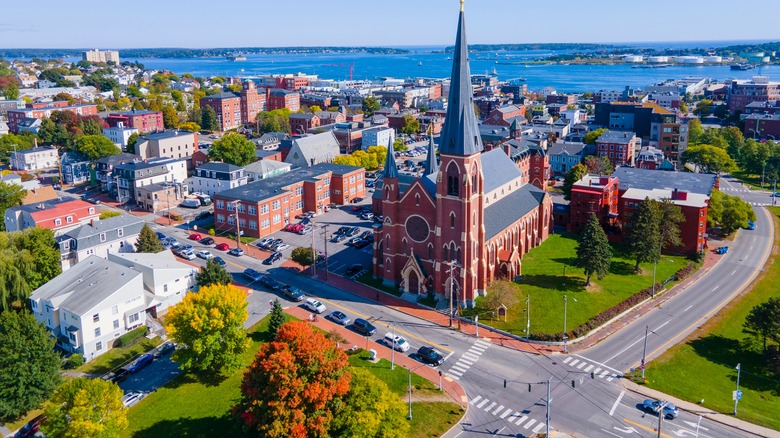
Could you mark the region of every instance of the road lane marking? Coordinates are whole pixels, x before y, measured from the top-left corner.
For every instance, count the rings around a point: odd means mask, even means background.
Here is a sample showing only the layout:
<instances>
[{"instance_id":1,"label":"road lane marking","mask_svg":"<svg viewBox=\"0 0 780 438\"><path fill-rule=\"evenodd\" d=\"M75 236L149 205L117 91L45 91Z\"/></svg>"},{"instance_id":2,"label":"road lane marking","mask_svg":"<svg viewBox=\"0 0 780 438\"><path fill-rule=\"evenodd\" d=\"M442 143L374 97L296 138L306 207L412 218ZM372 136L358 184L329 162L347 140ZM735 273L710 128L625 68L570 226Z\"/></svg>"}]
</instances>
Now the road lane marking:
<instances>
[{"instance_id":1,"label":"road lane marking","mask_svg":"<svg viewBox=\"0 0 780 438\"><path fill-rule=\"evenodd\" d=\"M471 346L470 350L472 349L478 351L483 352L488 348L486 347L482 347L476 344Z\"/></svg>"},{"instance_id":2,"label":"road lane marking","mask_svg":"<svg viewBox=\"0 0 780 438\"><path fill-rule=\"evenodd\" d=\"M484 409L486 412L493 408L497 403L498 402L492 402L488 407Z\"/></svg>"},{"instance_id":3,"label":"road lane marking","mask_svg":"<svg viewBox=\"0 0 780 438\"><path fill-rule=\"evenodd\" d=\"M736 270L735 268L731 273L730 275L733 276L735 274Z\"/></svg>"},{"instance_id":4,"label":"road lane marking","mask_svg":"<svg viewBox=\"0 0 780 438\"><path fill-rule=\"evenodd\" d=\"M635 345L641 342L645 339L645 336L641 336L635 341L626 347L610 358L604 361L608 362L612 360L623 353L631 348ZM672 320L668 320L655 329L651 330L653 332L659 330L670 322Z\"/></svg>"},{"instance_id":5,"label":"road lane marking","mask_svg":"<svg viewBox=\"0 0 780 438\"><path fill-rule=\"evenodd\" d=\"M521 414L521 413L516 411L508 418L508 420L506 421L513 422L522 415Z\"/></svg>"},{"instance_id":6,"label":"road lane marking","mask_svg":"<svg viewBox=\"0 0 780 438\"><path fill-rule=\"evenodd\" d=\"M454 369L461 372L462 373L464 373L468 371L468 367L460 366L456 365L453 365L450 370Z\"/></svg>"},{"instance_id":7,"label":"road lane marking","mask_svg":"<svg viewBox=\"0 0 780 438\"><path fill-rule=\"evenodd\" d=\"M501 419L505 418L508 414L512 412L512 410L511 408L507 408L500 416Z\"/></svg>"},{"instance_id":8,"label":"road lane marking","mask_svg":"<svg viewBox=\"0 0 780 438\"><path fill-rule=\"evenodd\" d=\"M448 359L455 353L454 351L450 351L450 353L446 356L445 356L444 360L446 361Z\"/></svg>"},{"instance_id":9,"label":"road lane marking","mask_svg":"<svg viewBox=\"0 0 780 438\"><path fill-rule=\"evenodd\" d=\"M657 429L655 429L645 426L641 424L624 418L623 420L628 423L650 432L657 433ZM673 438L672 436L662 433L659 435L666 438Z\"/></svg>"},{"instance_id":10,"label":"road lane marking","mask_svg":"<svg viewBox=\"0 0 780 438\"><path fill-rule=\"evenodd\" d=\"M492 413L494 415L498 415L499 412L503 409L504 409L504 405L500 405L499 407L495 409Z\"/></svg>"},{"instance_id":11,"label":"road lane marking","mask_svg":"<svg viewBox=\"0 0 780 438\"><path fill-rule=\"evenodd\" d=\"M719 285L716 285L712 290L713 292L717 290L719 287Z\"/></svg>"},{"instance_id":12,"label":"road lane marking","mask_svg":"<svg viewBox=\"0 0 780 438\"><path fill-rule=\"evenodd\" d=\"M528 419L528 416L524 416L515 422L516 425L521 425L524 421Z\"/></svg>"},{"instance_id":13,"label":"road lane marking","mask_svg":"<svg viewBox=\"0 0 780 438\"><path fill-rule=\"evenodd\" d=\"M496 436L507 427L505 426L495 432L492 436Z\"/></svg>"},{"instance_id":14,"label":"road lane marking","mask_svg":"<svg viewBox=\"0 0 780 438\"><path fill-rule=\"evenodd\" d=\"M564 362L562 363L566 364L573 359L572 358L570 355L569 357L568 357L562 361Z\"/></svg>"},{"instance_id":15,"label":"road lane marking","mask_svg":"<svg viewBox=\"0 0 780 438\"><path fill-rule=\"evenodd\" d=\"M598 362L589 358L585 358L585 357L578 355L574 355L595 364L602 367L606 369L609 369L615 372L615 373L622 374L619 370L612 368L608 366L603 363Z\"/></svg>"},{"instance_id":16,"label":"road lane marking","mask_svg":"<svg viewBox=\"0 0 780 438\"><path fill-rule=\"evenodd\" d=\"M535 423L536 423L536 421L535 419L530 419L524 426L523 425L524 429L527 429Z\"/></svg>"},{"instance_id":17,"label":"road lane marking","mask_svg":"<svg viewBox=\"0 0 780 438\"><path fill-rule=\"evenodd\" d=\"M616 376L611 376L606 379L608 381L612 381L615 377Z\"/></svg>"},{"instance_id":18,"label":"road lane marking","mask_svg":"<svg viewBox=\"0 0 780 438\"><path fill-rule=\"evenodd\" d=\"M623 390L619 395L615 401L609 413L610 416L612 416L623 397L625 393L625 390Z\"/></svg>"},{"instance_id":19,"label":"road lane marking","mask_svg":"<svg viewBox=\"0 0 780 438\"><path fill-rule=\"evenodd\" d=\"M473 405L477 402L482 399L482 396L478 395L475 398L470 401L470 404Z\"/></svg>"},{"instance_id":20,"label":"road lane marking","mask_svg":"<svg viewBox=\"0 0 780 438\"><path fill-rule=\"evenodd\" d=\"M694 306L692 305L690 306L688 306L685 310L684 308L683 312L687 312L689 310Z\"/></svg>"},{"instance_id":21,"label":"road lane marking","mask_svg":"<svg viewBox=\"0 0 780 438\"><path fill-rule=\"evenodd\" d=\"M475 406L479 409L481 409L484 405L488 403L490 401L487 399L485 399L477 405Z\"/></svg>"},{"instance_id":22,"label":"road lane marking","mask_svg":"<svg viewBox=\"0 0 780 438\"><path fill-rule=\"evenodd\" d=\"M449 374L449 372L445 375L452 380L456 380L455 381L459 380L459 377L455 376L456 375Z\"/></svg>"},{"instance_id":23,"label":"road lane marking","mask_svg":"<svg viewBox=\"0 0 780 438\"><path fill-rule=\"evenodd\" d=\"M577 363L581 362L579 360L575 359L575 360L569 363L568 365L572 366L573 368Z\"/></svg>"},{"instance_id":24,"label":"road lane marking","mask_svg":"<svg viewBox=\"0 0 780 438\"><path fill-rule=\"evenodd\" d=\"M539 433L539 432L545 425L545 423L540 423L531 431L534 433Z\"/></svg>"}]
</instances>

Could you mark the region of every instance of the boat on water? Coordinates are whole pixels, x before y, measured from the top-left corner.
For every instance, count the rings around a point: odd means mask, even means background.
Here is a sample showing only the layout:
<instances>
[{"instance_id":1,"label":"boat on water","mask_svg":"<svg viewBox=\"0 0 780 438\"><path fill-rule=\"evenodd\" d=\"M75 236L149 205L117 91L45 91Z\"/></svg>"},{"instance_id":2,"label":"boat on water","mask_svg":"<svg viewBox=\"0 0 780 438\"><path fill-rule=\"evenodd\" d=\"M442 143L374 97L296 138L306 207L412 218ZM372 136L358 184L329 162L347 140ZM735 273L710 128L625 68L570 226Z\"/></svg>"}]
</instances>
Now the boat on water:
<instances>
[{"instance_id":1,"label":"boat on water","mask_svg":"<svg viewBox=\"0 0 780 438\"><path fill-rule=\"evenodd\" d=\"M452 57L448 56L447 55L446 60L451 61L452 59Z\"/></svg>"},{"instance_id":2,"label":"boat on water","mask_svg":"<svg viewBox=\"0 0 780 438\"><path fill-rule=\"evenodd\" d=\"M423 66L423 62L421 60L419 61L418 62L418 66Z\"/></svg>"},{"instance_id":3,"label":"boat on water","mask_svg":"<svg viewBox=\"0 0 780 438\"><path fill-rule=\"evenodd\" d=\"M247 60L246 56L240 55L230 54L232 55L229 55L225 58L229 61L245 61Z\"/></svg>"},{"instance_id":4,"label":"boat on water","mask_svg":"<svg viewBox=\"0 0 780 438\"><path fill-rule=\"evenodd\" d=\"M737 70L744 71L749 70L755 68L755 65L747 63L740 63L732 65L730 67L731 70Z\"/></svg>"}]
</instances>

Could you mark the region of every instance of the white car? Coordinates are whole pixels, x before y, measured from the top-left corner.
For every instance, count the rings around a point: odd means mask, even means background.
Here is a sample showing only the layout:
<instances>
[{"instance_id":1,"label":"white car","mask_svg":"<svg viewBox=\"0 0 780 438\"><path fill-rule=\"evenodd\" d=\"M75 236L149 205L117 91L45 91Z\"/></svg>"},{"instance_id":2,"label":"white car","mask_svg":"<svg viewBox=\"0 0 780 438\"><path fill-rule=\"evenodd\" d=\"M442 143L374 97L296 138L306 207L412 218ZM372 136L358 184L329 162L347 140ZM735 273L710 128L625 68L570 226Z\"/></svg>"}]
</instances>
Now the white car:
<instances>
[{"instance_id":1,"label":"white car","mask_svg":"<svg viewBox=\"0 0 780 438\"><path fill-rule=\"evenodd\" d=\"M320 314L326 312L326 306L317 300L313 298L307 298L304 303L304 307L311 311Z\"/></svg>"},{"instance_id":2,"label":"white car","mask_svg":"<svg viewBox=\"0 0 780 438\"><path fill-rule=\"evenodd\" d=\"M128 408L139 402L141 400L147 395L141 392L130 392L123 396L122 401L124 408Z\"/></svg>"},{"instance_id":3,"label":"white car","mask_svg":"<svg viewBox=\"0 0 780 438\"><path fill-rule=\"evenodd\" d=\"M195 253L191 250L185 250L180 252L180 256L188 260L194 260L196 257Z\"/></svg>"},{"instance_id":4,"label":"white car","mask_svg":"<svg viewBox=\"0 0 780 438\"><path fill-rule=\"evenodd\" d=\"M202 250L197 252L197 257L199 257L207 260L213 258L214 256L210 251L206 250Z\"/></svg>"},{"instance_id":5,"label":"white car","mask_svg":"<svg viewBox=\"0 0 780 438\"><path fill-rule=\"evenodd\" d=\"M282 243L283 244L281 244L274 248L275 252L281 252L291 247L289 246L291 245Z\"/></svg>"},{"instance_id":6,"label":"white car","mask_svg":"<svg viewBox=\"0 0 780 438\"><path fill-rule=\"evenodd\" d=\"M401 352L405 352L409 350L410 346L408 342L401 336L395 336L391 333L387 333L382 340L383 343L389 347Z\"/></svg>"}]
</instances>

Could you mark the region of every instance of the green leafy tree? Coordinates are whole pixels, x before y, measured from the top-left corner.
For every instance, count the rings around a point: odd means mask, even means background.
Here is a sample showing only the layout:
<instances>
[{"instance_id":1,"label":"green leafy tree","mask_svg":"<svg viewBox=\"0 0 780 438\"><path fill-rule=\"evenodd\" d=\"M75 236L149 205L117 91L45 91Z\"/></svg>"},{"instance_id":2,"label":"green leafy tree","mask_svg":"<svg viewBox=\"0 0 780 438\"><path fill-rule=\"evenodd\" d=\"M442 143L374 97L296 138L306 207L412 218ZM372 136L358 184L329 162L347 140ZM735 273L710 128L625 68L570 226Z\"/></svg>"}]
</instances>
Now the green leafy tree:
<instances>
[{"instance_id":1,"label":"green leafy tree","mask_svg":"<svg viewBox=\"0 0 780 438\"><path fill-rule=\"evenodd\" d=\"M710 115L712 112L713 101L708 99L703 99L699 101L693 113L701 117L702 116Z\"/></svg>"},{"instance_id":2,"label":"green leafy tree","mask_svg":"<svg viewBox=\"0 0 780 438\"><path fill-rule=\"evenodd\" d=\"M690 146L684 151L681 158L684 162L694 164L700 167L702 171L706 173L711 172L719 173L724 172L729 172L736 169L736 162L730 157L725 149L706 144L699 144L701 145Z\"/></svg>"},{"instance_id":3,"label":"green leafy tree","mask_svg":"<svg viewBox=\"0 0 780 438\"><path fill-rule=\"evenodd\" d=\"M393 144L394 151L399 152L403 152L408 150L408 147L403 140L399 138L394 141Z\"/></svg>"},{"instance_id":4,"label":"green leafy tree","mask_svg":"<svg viewBox=\"0 0 780 438\"><path fill-rule=\"evenodd\" d=\"M612 252L608 239L595 214L592 213L578 240L577 253L577 265L583 269L586 276L586 286L590 285L591 277L595 274L599 280L606 276L609 272L611 262Z\"/></svg>"},{"instance_id":5,"label":"green leafy tree","mask_svg":"<svg viewBox=\"0 0 780 438\"><path fill-rule=\"evenodd\" d=\"M672 200L666 199L658 203L659 208L660 218L659 226L661 243L663 247L673 247L681 245L682 241L680 235L680 224L685 222L685 217L680 207L674 204Z\"/></svg>"},{"instance_id":6,"label":"green leafy tree","mask_svg":"<svg viewBox=\"0 0 780 438\"><path fill-rule=\"evenodd\" d=\"M206 265L200 268L200 272L196 274L196 279L198 286L203 287L213 285L221 285L230 284L232 280L232 276L226 271L226 269L212 259L209 259Z\"/></svg>"},{"instance_id":7,"label":"green leafy tree","mask_svg":"<svg viewBox=\"0 0 780 438\"><path fill-rule=\"evenodd\" d=\"M121 153L121 151L108 138L101 135L84 135L76 140L76 151L84 154L92 160L96 160L104 157Z\"/></svg>"},{"instance_id":8,"label":"green leafy tree","mask_svg":"<svg viewBox=\"0 0 780 438\"><path fill-rule=\"evenodd\" d=\"M342 405L341 399L349 390L350 374L346 371L349 363L346 354L322 333L303 320L283 324L273 341L262 345L253 363L245 373L241 388L242 399L233 409L234 414L248 432L254 435L272 438L289 437L327 437L335 413Z\"/></svg>"},{"instance_id":9,"label":"green leafy tree","mask_svg":"<svg viewBox=\"0 0 780 438\"><path fill-rule=\"evenodd\" d=\"M13 232L8 235L13 254L11 259L14 267L23 275L24 283L16 283L6 280L6 286L32 290L36 289L61 273L60 254L52 230L43 228L31 228L21 231ZM29 296L19 293L18 299L25 299ZM0 248L5 247L6 243L0 243Z\"/></svg>"},{"instance_id":10,"label":"green leafy tree","mask_svg":"<svg viewBox=\"0 0 780 438\"><path fill-rule=\"evenodd\" d=\"M168 129L172 129L178 127L179 123L178 114L175 108L171 104L167 104L162 108L164 128Z\"/></svg>"},{"instance_id":11,"label":"green leafy tree","mask_svg":"<svg viewBox=\"0 0 780 438\"><path fill-rule=\"evenodd\" d=\"M7 183L0 181L0 213L5 214L5 212L9 207L20 206L27 193L23 187L17 184ZM0 229L4 230L4 223L0 223Z\"/></svg>"},{"instance_id":12,"label":"green leafy tree","mask_svg":"<svg viewBox=\"0 0 780 438\"><path fill-rule=\"evenodd\" d=\"M767 301L759 304L753 307L748 314L743 325L744 331L751 335L762 339L763 351L767 352L767 340L772 340L776 342L780 342L780 297L772 297Z\"/></svg>"},{"instance_id":13,"label":"green leafy tree","mask_svg":"<svg viewBox=\"0 0 780 438\"><path fill-rule=\"evenodd\" d=\"M136 252L141 253L158 253L165 250L159 238L153 230L146 223L142 229L135 245L136 247Z\"/></svg>"},{"instance_id":14,"label":"green leafy tree","mask_svg":"<svg viewBox=\"0 0 780 438\"><path fill-rule=\"evenodd\" d=\"M604 156L600 157L590 155L583 158L583 164L587 167L588 173L592 173L602 175L610 175L614 170L613 166L611 162L608 157Z\"/></svg>"},{"instance_id":15,"label":"green leafy tree","mask_svg":"<svg viewBox=\"0 0 780 438\"><path fill-rule=\"evenodd\" d=\"M700 119L693 119L688 122L688 131L689 145L695 145L700 143L704 133Z\"/></svg>"},{"instance_id":16,"label":"green leafy tree","mask_svg":"<svg viewBox=\"0 0 780 438\"><path fill-rule=\"evenodd\" d=\"M410 436L410 425L405 416L405 406L402 400L390 390L386 383L363 368L350 368L352 376L349 390L343 398L343 408L336 413L329 432L329 436L348 437L371 437L398 438Z\"/></svg>"},{"instance_id":17,"label":"green leafy tree","mask_svg":"<svg viewBox=\"0 0 780 438\"><path fill-rule=\"evenodd\" d=\"M322 108L318 105L313 105L309 107L309 112L313 114L315 114L322 111Z\"/></svg>"},{"instance_id":18,"label":"green leafy tree","mask_svg":"<svg viewBox=\"0 0 780 438\"><path fill-rule=\"evenodd\" d=\"M575 183L583 178L588 172L587 168L583 164L578 164L574 166L565 174L562 189L562 191L566 200L571 200L571 192L572 188Z\"/></svg>"},{"instance_id":19,"label":"green leafy tree","mask_svg":"<svg viewBox=\"0 0 780 438\"><path fill-rule=\"evenodd\" d=\"M200 124L203 129L209 131L218 131L220 128L217 117L216 113L212 107L205 105L201 110L201 117Z\"/></svg>"},{"instance_id":20,"label":"green leafy tree","mask_svg":"<svg viewBox=\"0 0 780 438\"><path fill-rule=\"evenodd\" d=\"M99 217L100 220L108 219L114 217L122 215L122 213L120 212L107 210L102 212Z\"/></svg>"},{"instance_id":21,"label":"green leafy tree","mask_svg":"<svg viewBox=\"0 0 780 438\"><path fill-rule=\"evenodd\" d=\"M631 218L630 227L626 235L627 250L636 260L635 271L640 273L640 262L646 262L654 263L660 259L661 242L660 227L661 214L658 203L646 197Z\"/></svg>"},{"instance_id":22,"label":"green leafy tree","mask_svg":"<svg viewBox=\"0 0 780 438\"><path fill-rule=\"evenodd\" d=\"M286 321L280 301L278 299L274 299L272 307L272 310L269 317L268 332L272 339L275 338L279 330Z\"/></svg>"},{"instance_id":23,"label":"green leafy tree","mask_svg":"<svg viewBox=\"0 0 780 438\"><path fill-rule=\"evenodd\" d=\"M306 267L311 266L314 262L314 253L310 247L298 247L293 250L291 256L291 260L300 265Z\"/></svg>"},{"instance_id":24,"label":"green leafy tree","mask_svg":"<svg viewBox=\"0 0 780 438\"><path fill-rule=\"evenodd\" d=\"M260 112L256 117L256 121L258 124L260 133L279 132L291 133L291 128L289 120L290 110L285 108L286 109L279 109L271 111Z\"/></svg>"},{"instance_id":25,"label":"green leafy tree","mask_svg":"<svg viewBox=\"0 0 780 438\"><path fill-rule=\"evenodd\" d=\"M98 379L75 378L67 381L58 388L45 411L47 419L40 428L48 438L112 438L120 436L121 432L128 427L127 412L122 403L123 391L114 383Z\"/></svg>"},{"instance_id":26,"label":"green leafy tree","mask_svg":"<svg viewBox=\"0 0 780 438\"><path fill-rule=\"evenodd\" d=\"M170 310L166 322L166 328L174 341L181 347L174 352L174 358L184 370L192 369L203 372L212 373L223 371L229 372L238 368L241 364L239 356L248 348L249 342L243 325L248 316L246 294L230 284L204 286L196 293L187 294L184 299Z\"/></svg>"},{"instance_id":27,"label":"green leafy tree","mask_svg":"<svg viewBox=\"0 0 780 438\"><path fill-rule=\"evenodd\" d=\"M375 97L371 96L367 96L364 100L362 104L362 109L364 113L365 117L372 117L373 113L381 108L380 104Z\"/></svg>"},{"instance_id":28,"label":"green leafy tree","mask_svg":"<svg viewBox=\"0 0 780 438\"><path fill-rule=\"evenodd\" d=\"M18 86L15 82L11 82L6 86L4 94L7 100L14 100L18 99L20 94Z\"/></svg>"},{"instance_id":29,"label":"green leafy tree","mask_svg":"<svg viewBox=\"0 0 780 438\"><path fill-rule=\"evenodd\" d=\"M605 128L601 128L593 131L588 132L585 136L583 142L584 143L590 145L595 145L597 140L603 133L607 131L607 129Z\"/></svg>"},{"instance_id":30,"label":"green leafy tree","mask_svg":"<svg viewBox=\"0 0 780 438\"><path fill-rule=\"evenodd\" d=\"M60 382L60 356L54 349L55 341L43 324L39 323L31 313L24 311L22 312L0 312L0 419L11 419L16 418L41 405L43 401L49 398Z\"/></svg>"},{"instance_id":31,"label":"green leafy tree","mask_svg":"<svg viewBox=\"0 0 780 438\"><path fill-rule=\"evenodd\" d=\"M755 221L755 213L751 206L740 198L736 196L724 195L722 210L720 221L722 231L725 235L729 235L738 229L747 227L749 221Z\"/></svg>"},{"instance_id":32,"label":"green leafy tree","mask_svg":"<svg viewBox=\"0 0 780 438\"><path fill-rule=\"evenodd\" d=\"M212 160L221 161L239 166L244 166L256 160L256 146L242 135L235 133L228 133L219 140L215 141L209 151L209 156Z\"/></svg>"},{"instance_id":33,"label":"green leafy tree","mask_svg":"<svg viewBox=\"0 0 780 438\"><path fill-rule=\"evenodd\" d=\"M198 132L202 129L201 128L197 123L187 121L179 125L179 129L191 132Z\"/></svg>"},{"instance_id":34,"label":"green leafy tree","mask_svg":"<svg viewBox=\"0 0 780 438\"><path fill-rule=\"evenodd\" d=\"M401 128L401 132L408 135L414 134L420 131L420 122L416 118L408 114L403 116L403 124Z\"/></svg>"},{"instance_id":35,"label":"green leafy tree","mask_svg":"<svg viewBox=\"0 0 780 438\"><path fill-rule=\"evenodd\" d=\"M128 138L126 148L126 152L128 153L135 154L136 152L136 145L140 136L139 133L132 133Z\"/></svg>"}]
</instances>

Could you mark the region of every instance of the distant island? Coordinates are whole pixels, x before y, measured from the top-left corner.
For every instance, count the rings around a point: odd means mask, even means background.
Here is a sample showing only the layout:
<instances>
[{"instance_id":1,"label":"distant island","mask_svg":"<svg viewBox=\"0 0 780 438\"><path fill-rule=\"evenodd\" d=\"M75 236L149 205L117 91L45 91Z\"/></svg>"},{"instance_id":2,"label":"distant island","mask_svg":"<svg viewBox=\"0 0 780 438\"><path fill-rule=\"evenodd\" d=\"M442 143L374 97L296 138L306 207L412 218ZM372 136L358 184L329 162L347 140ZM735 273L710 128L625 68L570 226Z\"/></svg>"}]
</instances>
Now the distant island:
<instances>
[{"instance_id":1,"label":"distant island","mask_svg":"<svg viewBox=\"0 0 780 438\"><path fill-rule=\"evenodd\" d=\"M121 55L124 59L133 58L223 58L238 53L245 55L268 54L334 54L357 53L380 54L406 54L411 52L405 49L381 47L304 47L246 47L191 49L185 48L150 48L120 49ZM0 49L0 58L31 58L36 57L45 59L75 57L81 57L83 51L88 49L42 49L21 48L17 49Z\"/></svg>"}]
</instances>

